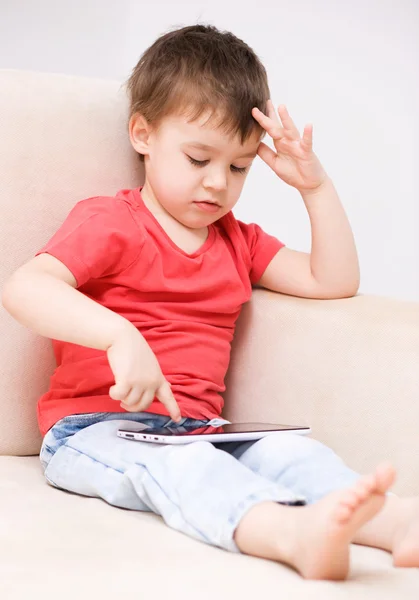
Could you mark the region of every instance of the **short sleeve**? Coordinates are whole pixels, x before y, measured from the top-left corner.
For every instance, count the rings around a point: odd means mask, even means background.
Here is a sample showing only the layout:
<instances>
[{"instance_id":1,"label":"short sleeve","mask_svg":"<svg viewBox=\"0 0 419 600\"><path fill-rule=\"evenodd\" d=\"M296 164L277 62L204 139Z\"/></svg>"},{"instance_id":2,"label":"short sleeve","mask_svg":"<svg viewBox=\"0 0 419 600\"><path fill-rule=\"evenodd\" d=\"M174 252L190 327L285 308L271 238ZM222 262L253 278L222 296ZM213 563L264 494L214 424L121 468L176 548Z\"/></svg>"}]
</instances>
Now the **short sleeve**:
<instances>
[{"instance_id":1,"label":"short sleeve","mask_svg":"<svg viewBox=\"0 0 419 600\"><path fill-rule=\"evenodd\" d=\"M259 281L270 262L276 254L285 244L274 236L267 233L258 225L254 223L246 224L238 220L237 221L250 254L251 263L250 276L251 283L255 284Z\"/></svg>"},{"instance_id":2,"label":"short sleeve","mask_svg":"<svg viewBox=\"0 0 419 600\"><path fill-rule=\"evenodd\" d=\"M73 274L77 282L77 287L81 286L90 279L106 276L122 271L135 261L141 252L144 240L138 225L134 220L126 203L116 198L110 197L96 197L80 201L72 209L63 223L53 236L36 254L47 253L55 257L66 265Z\"/></svg>"}]
</instances>

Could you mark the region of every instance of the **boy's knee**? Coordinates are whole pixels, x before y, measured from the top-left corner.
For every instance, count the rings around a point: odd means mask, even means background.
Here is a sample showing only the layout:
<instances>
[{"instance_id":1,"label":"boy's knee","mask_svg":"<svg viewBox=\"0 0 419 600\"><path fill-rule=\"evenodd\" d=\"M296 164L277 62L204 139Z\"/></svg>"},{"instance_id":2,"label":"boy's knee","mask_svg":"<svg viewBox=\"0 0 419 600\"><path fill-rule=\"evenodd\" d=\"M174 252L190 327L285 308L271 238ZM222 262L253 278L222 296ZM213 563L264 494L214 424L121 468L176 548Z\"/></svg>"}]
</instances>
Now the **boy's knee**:
<instances>
[{"instance_id":1,"label":"boy's knee","mask_svg":"<svg viewBox=\"0 0 419 600\"><path fill-rule=\"evenodd\" d=\"M186 444L182 444L176 447L183 453L198 455L201 457L205 457L215 452L216 450L212 443L208 441L196 441Z\"/></svg>"},{"instance_id":2,"label":"boy's knee","mask_svg":"<svg viewBox=\"0 0 419 600\"><path fill-rule=\"evenodd\" d=\"M324 451L330 451L330 449L325 446L320 442L312 438L303 435L288 433L279 433L262 438L258 443L263 450L272 454L283 453L291 454L294 458L298 456L302 457Z\"/></svg>"}]
</instances>

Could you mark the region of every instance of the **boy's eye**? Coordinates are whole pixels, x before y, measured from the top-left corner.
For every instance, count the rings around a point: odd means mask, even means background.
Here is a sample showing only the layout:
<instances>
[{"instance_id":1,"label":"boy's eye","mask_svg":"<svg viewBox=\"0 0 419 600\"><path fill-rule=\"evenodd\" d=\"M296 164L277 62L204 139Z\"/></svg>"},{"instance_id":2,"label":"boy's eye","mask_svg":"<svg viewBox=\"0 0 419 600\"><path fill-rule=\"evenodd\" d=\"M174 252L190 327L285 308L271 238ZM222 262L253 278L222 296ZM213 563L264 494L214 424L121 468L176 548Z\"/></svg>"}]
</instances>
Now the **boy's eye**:
<instances>
[{"instance_id":1,"label":"boy's eye","mask_svg":"<svg viewBox=\"0 0 419 600\"><path fill-rule=\"evenodd\" d=\"M189 160L193 165L201 167L205 166L209 161L208 160L204 161L200 161L193 158L188 155L187 155Z\"/></svg>"},{"instance_id":2,"label":"boy's eye","mask_svg":"<svg viewBox=\"0 0 419 600\"><path fill-rule=\"evenodd\" d=\"M202 167L206 166L207 163L208 165L209 160L201 161L199 161L187 155L187 156L189 160L193 165L198 167ZM242 167L242 168L231 165L230 167L233 172L238 173L244 174L247 170L247 167Z\"/></svg>"}]
</instances>

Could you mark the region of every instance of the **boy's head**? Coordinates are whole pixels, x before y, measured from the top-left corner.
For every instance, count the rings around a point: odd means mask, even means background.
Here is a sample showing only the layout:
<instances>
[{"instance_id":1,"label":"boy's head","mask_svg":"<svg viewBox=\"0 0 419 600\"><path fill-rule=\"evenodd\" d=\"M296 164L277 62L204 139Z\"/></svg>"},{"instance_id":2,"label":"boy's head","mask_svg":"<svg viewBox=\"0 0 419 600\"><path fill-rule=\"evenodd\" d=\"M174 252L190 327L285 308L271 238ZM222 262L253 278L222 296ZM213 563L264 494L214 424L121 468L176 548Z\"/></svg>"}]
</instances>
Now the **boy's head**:
<instances>
[{"instance_id":1,"label":"boy's head","mask_svg":"<svg viewBox=\"0 0 419 600\"><path fill-rule=\"evenodd\" d=\"M131 143L145 163L146 182L144 187L160 205L176 219L188 227L199 228L217 220L231 209L238 200L247 174L260 142L265 132L250 113L255 106L264 112L270 94L265 69L250 47L231 33L221 32L211 25L193 25L167 33L156 40L143 54L127 82L130 99L130 117L129 128ZM211 212L195 202L206 200L218 203Z\"/></svg>"}]
</instances>

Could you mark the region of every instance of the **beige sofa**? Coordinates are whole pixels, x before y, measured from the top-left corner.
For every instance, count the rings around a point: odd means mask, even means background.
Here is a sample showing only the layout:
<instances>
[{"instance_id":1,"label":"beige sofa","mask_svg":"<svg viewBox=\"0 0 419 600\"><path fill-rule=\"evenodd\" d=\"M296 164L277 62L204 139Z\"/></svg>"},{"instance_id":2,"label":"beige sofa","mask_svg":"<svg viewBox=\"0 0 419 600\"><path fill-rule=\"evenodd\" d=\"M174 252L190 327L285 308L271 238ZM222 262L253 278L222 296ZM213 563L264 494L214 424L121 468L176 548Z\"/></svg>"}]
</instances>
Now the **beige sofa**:
<instances>
[{"instance_id":1,"label":"beige sofa","mask_svg":"<svg viewBox=\"0 0 419 600\"><path fill-rule=\"evenodd\" d=\"M36 420L36 404L55 366L50 343L15 322L1 306L0 311L2 396L0 408L0 597L4 600L25 598L78 599L91 598L112 599L124 593L131 598L249 599L271 597L286 599L419 599L419 569L393 569L391 555L381 550L351 545L352 565L349 580L340 583L304 581L294 570L279 564L210 547L168 528L159 517L113 507L100 499L79 496L48 486L43 476L38 455L41 443ZM245 307L238 326L227 383L225 417L234 420L260 420L310 424L314 437L331 446L354 468L363 473L383 459L392 459L399 473L393 492L410 495L419 493L419 303L364 296L334 301L304 300L255 289L252 301ZM126 104L124 92L116 82L4 70L0 72L1 258L0 284L48 240L76 201L91 195L115 193L118 189L141 184L142 172L126 136Z\"/></svg>"}]
</instances>

